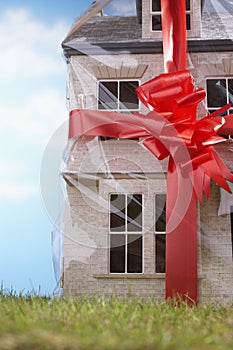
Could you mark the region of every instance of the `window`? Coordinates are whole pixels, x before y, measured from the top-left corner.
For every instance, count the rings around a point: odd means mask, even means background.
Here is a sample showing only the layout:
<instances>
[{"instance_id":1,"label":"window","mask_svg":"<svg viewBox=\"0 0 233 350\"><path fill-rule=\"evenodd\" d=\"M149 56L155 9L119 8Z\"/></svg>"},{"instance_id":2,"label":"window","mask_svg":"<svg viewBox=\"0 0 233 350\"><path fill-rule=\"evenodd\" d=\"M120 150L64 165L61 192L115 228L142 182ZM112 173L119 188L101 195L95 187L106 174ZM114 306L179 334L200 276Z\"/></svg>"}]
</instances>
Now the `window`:
<instances>
[{"instance_id":1,"label":"window","mask_svg":"<svg viewBox=\"0 0 233 350\"><path fill-rule=\"evenodd\" d=\"M151 25L152 31L161 31L162 29L161 10L161 0L151 0ZM186 0L186 26L187 30L190 30L191 28L191 0Z\"/></svg>"},{"instance_id":2,"label":"window","mask_svg":"<svg viewBox=\"0 0 233 350\"><path fill-rule=\"evenodd\" d=\"M155 272L158 273L165 273L166 269L165 251L166 249L166 195L164 194L156 194L155 197Z\"/></svg>"},{"instance_id":3,"label":"window","mask_svg":"<svg viewBox=\"0 0 233 350\"><path fill-rule=\"evenodd\" d=\"M116 80L112 81L99 81L98 88L98 110L111 110L119 112L132 112L139 111L139 101L135 92L135 90L139 85L139 81L135 80L128 81L124 80Z\"/></svg>"},{"instance_id":4,"label":"window","mask_svg":"<svg viewBox=\"0 0 233 350\"><path fill-rule=\"evenodd\" d=\"M110 273L142 273L143 269L143 243L142 228L142 210L143 206L142 199L143 199L141 194L111 194L110 197Z\"/></svg>"},{"instance_id":5,"label":"window","mask_svg":"<svg viewBox=\"0 0 233 350\"><path fill-rule=\"evenodd\" d=\"M222 114L224 115L229 114L233 114L233 77L231 78L215 78L207 79L206 81L207 99L207 103L208 111L209 113L213 112L224 105L228 103L232 104L231 105L231 108L227 111Z\"/></svg>"}]
</instances>

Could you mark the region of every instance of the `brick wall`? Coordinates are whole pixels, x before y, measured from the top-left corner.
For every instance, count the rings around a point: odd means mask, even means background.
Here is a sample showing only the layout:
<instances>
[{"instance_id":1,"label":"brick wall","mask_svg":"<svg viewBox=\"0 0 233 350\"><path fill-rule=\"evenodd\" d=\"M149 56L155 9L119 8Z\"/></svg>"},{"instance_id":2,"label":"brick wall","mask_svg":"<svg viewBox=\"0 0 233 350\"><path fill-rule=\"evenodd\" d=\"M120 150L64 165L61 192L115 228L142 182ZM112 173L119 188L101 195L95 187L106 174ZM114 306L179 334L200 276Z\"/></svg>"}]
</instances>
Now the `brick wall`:
<instances>
[{"instance_id":1,"label":"brick wall","mask_svg":"<svg viewBox=\"0 0 233 350\"><path fill-rule=\"evenodd\" d=\"M124 173L137 173L141 171L143 176L139 179L124 175L119 178L106 178L104 174L98 171L101 167L92 171L95 180L88 180L84 178L74 178L74 186L67 186L68 201L71 209L67 215L64 243L64 295L99 295L104 294L108 296L115 294L120 296L129 295L139 295L143 297L151 296L163 300L165 292L165 275L155 275L154 213L154 193L166 193L165 176L159 167L157 161L134 141L112 141L102 142L105 154L105 160L108 164L109 174L114 175L116 171ZM222 302L232 300L232 289L233 281L230 222L229 215L218 217L217 213L219 202L219 188L212 183L211 190L211 197L209 201L205 200L198 210L198 264L199 286L199 301L204 302L209 300ZM144 275L127 276L113 275L109 274L109 194L114 192L125 193L144 193ZM87 165L91 163L89 158L84 167L78 168L79 161L85 159L88 153L83 139L81 144L73 148L72 156L76 161L78 171L88 171Z\"/></svg>"},{"instance_id":2,"label":"brick wall","mask_svg":"<svg viewBox=\"0 0 233 350\"><path fill-rule=\"evenodd\" d=\"M70 209L67 214L64 238L64 294L79 295L89 294L124 295L129 294L145 296L151 295L157 298L164 298L165 280L164 276L155 276L153 217L153 197L156 191L165 191L165 182L161 175L166 169L166 161L162 165L148 152L135 142L131 141L110 141L99 144L96 138L81 137L74 143L68 156L67 171L87 173L94 175L93 181L78 177L71 178L76 187L67 186L68 200ZM198 219L199 226L198 239L199 298L201 302L210 301L228 301L233 299L233 281L230 224L229 215L218 217L217 212L219 201L219 189L212 184L210 201L205 200L200 207ZM119 276L112 277L108 275L109 257L108 242L109 238L108 207L108 193L113 192L121 192L122 188L126 192L139 192L144 193L146 206L146 220L144 241L145 251L144 271L145 275L133 279ZM92 57L72 57L71 61L68 85L70 109L75 108L85 108L96 109L97 103L97 81L92 68L98 64L108 67L128 66L134 64L144 64L148 66L141 80L142 83L163 72L163 55L132 55L110 56L105 55ZM197 87L205 87L205 77L220 75L232 75L231 54L226 52L221 54L197 53L188 56L188 67L194 76ZM145 173L140 180L122 178L114 179L109 175L116 172L128 173L139 172ZM206 111L204 102L199 106L199 115L204 116ZM142 112L146 114L146 109L142 107ZM147 174L160 174L153 177Z\"/></svg>"},{"instance_id":3,"label":"brick wall","mask_svg":"<svg viewBox=\"0 0 233 350\"><path fill-rule=\"evenodd\" d=\"M95 74L95 67L98 65L105 67L108 72L108 79L117 79L119 77L111 76L109 68L119 69L122 67L138 67L143 64L147 67L143 76L139 75L133 70L126 69L126 75L121 75L120 79L138 79L141 84L163 73L164 72L163 61L163 55L158 54L154 55L150 54L133 54L126 55L107 55L86 57L84 56L77 56L71 57L70 64L70 68L68 74L68 108L71 110L77 108L98 109L98 88L97 84L98 80ZM194 78L196 88L202 87L206 88L205 83L205 79L209 77L224 76L233 76L232 52L217 53L191 53L187 55L187 66ZM203 101L199 106L199 116L204 116L206 112L205 106L207 102ZM141 113L145 114L149 111L141 104ZM106 79L105 75L102 79Z\"/></svg>"},{"instance_id":4,"label":"brick wall","mask_svg":"<svg viewBox=\"0 0 233 350\"><path fill-rule=\"evenodd\" d=\"M230 221L230 214L226 215L218 216L218 209L220 198L220 190L216 185L212 184L211 189L211 196L209 200L205 200L201 206L200 217L201 227L201 249L202 269L201 290L200 297L202 302L209 299L213 301L226 301L233 300L233 271L232 248Z\"/></svg>"}]
</instances>

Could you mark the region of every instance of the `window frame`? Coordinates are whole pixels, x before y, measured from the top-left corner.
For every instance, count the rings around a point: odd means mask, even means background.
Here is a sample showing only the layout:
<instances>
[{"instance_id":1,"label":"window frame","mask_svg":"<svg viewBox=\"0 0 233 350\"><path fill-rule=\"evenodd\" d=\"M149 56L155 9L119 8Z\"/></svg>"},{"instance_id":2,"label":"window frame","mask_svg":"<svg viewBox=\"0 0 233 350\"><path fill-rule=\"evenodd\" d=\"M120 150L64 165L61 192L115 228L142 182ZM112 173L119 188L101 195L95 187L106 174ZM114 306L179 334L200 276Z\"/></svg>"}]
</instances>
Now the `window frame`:
<instances>
[{"instance_id":1,"label":"window frame","mask_svg":"<svg viewBox=\"0 0 233 350\"><path fill-rule=\"evenodd\" d=\"M97 110L102 111L108 111L122 113L129 113L140 112L141 104L141 102L139 98L137 97L138 104L138 108L132 109L124 108L126 109L120 108L121 101L120 100L120 83L123 82L137 82L139 87L141 83L140 80L141 79L133 78L118 79L112 78L108 78L110 79L99 79L97 82ZM115 109L99 109L99 102L100 98L99 97L100 93L100 89L99 87L101 82L113 82L117 83L117 108Z\"/></svg>"},{"instance_id":2,"label":"window frame","mask_svg":"<svg viewBox=\"0 0 233 350\"><path fill-rule=\"evenodd\" d=\"M224 76L220 75L218 76L210 76L205 78L205 82L206 98L206 104L208 112L208 113L212 113L212 112L217 110L222 106L216 107L212 107L208 105L208 94L207 81L210 80L225 80L226 82L226 92L227 90L226 101L227 99L226 103L230 103L229 100L229 92L228 88L229 84L228 82L229 80L233 80L233 76ZM229 115L233 114L233 106L231 106L226 112L227 115ZM232 111L232 113L229 112Z\"/></svg>"},{"instance_id":3,"label":"window frame","mask_svg":"<svg viewBox=\"0 0 233 350\"><path fill-rule=\"evenodd\" d=\"M153 5L152 7L153 0L150 0L150 31L153 33L161 33L162 31L162 23L161 24L161 29L159 30L153 30L152 25L153 20L153 16L157 16L162 14L162 11L153 11ZM190 18L190 28L185 30L189 31L187 32L191 32L193 28L193 21L192 16L193 10L192 12L193 6L193 2L194 1L190 0L190 10L187 10L186 8L186 18L188 14ZM162 19L161 18L161 23L162 21Z\"/></svg>"},{"instance_id":4,"label":"window frame","mask_svg":"<svg viewBox=\"0 0 233 350\"><path fill-rule=\"evenodd\" d=\"M160 192L162 193L155 193L154 196L154 244L155 254L154 258L155 264L155 274L158 275L165 275L166 273L166 265L165 268L165 272L157 272L156 270L157 266L156 261L156 242L156 237L160 235L164 235L165 237L165 254L164 259L166 264L166 230L164 231L156 231L156 223L157 213L156 196L159 195L164 195L166 199L166 193L164 192Z\"/></svg>"},{"instance_id":5,"label":"window frame","mask_svg":"<svg viewBox=\"0 0 233 350\"><path fill-rule=\"evenodd\" d=\"M108 268L109 274L122 274L120 275L135 274L144 274L144 195L145 194L136 192L132 193L128 193L126 192L122 193L112 192L113 193L109 193L109 223L108 228L109 232L108 243L109 248L108 261L109 261ZM142 209L141 213L142 217L142 230L140 231L128 231L127 228L127 199L128 195L139 195L139 193L142 197ZM115 236L113 235L121 235L125 237L125 267L124 272L111 272L110 270L111 248L111 236ZM125 217L125 230L123 231L111 231L110 223L111 207L111 195L124 195L125 197L125 210L126 208ZM137 235L141 237L142 241L142 255L141 260L142 258L142 267L141 272L135 272L137 273L127 271L128 248L128 237L133 235Z\"/></svg>"}]
</instances>

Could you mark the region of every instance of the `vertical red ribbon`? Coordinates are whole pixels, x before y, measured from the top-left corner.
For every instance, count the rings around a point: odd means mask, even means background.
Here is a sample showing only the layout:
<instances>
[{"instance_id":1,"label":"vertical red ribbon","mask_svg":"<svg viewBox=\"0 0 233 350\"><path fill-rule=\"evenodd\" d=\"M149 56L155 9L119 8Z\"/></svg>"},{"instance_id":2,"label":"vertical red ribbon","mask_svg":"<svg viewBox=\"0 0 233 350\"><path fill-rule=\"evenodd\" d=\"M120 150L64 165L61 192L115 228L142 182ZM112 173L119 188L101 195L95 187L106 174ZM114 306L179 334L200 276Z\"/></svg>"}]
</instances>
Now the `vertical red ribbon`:
<instances>
[{"instance_id":1,"label":"vertical red ribbon","mask_svg":"<svg viewBox=\"0 0 233 350\"><path fill-rule=\"evenodd\" d=\"M168 170L167 183L167 225L166 248L166 298L180 298L189 302L197 303L197 236L196 213L196 196L192 187L191 180L189 185L184 186L181 175L173 158L170 158ZM186 69L186 7L185 0L161 0L164 61L164 68L166 73L181 71ZM179 204L176 203L178 197L180 202L186 203L186 209L185 213L181 211L183 217L179 217ZM172 216L177 218L176 222L170 220Z\"/></svg>"},{"instance_id":2,"label":"vertical red ribbon","mask_svg":"<svg viewBox=\"0 0 233 350\"><path fill-rule=\"evenodd\" d=\"M196 195L194 192L192 183L189 178L183 179L173 159L170 156L167 179L167 202L166 206L167 210L166 258L166 298L180 298L190 303L197 303L197 241L196 208ZM179 199L179 203L177 203L177 199ZM183 210L185 206L185 213Z\"/></svg>"},{"instance_id":3,"label":"vertical red ribbon","mask_svg":"<svg viewBox=\"0 0 233 350\"><path fill-rule=\"evenodd\" d=\"M162 22L163 49L164 57L164 65L165 73L169 73L184 70L186 69L186 5L185 0L161 0Z\"/></svg>"}]
</instances>

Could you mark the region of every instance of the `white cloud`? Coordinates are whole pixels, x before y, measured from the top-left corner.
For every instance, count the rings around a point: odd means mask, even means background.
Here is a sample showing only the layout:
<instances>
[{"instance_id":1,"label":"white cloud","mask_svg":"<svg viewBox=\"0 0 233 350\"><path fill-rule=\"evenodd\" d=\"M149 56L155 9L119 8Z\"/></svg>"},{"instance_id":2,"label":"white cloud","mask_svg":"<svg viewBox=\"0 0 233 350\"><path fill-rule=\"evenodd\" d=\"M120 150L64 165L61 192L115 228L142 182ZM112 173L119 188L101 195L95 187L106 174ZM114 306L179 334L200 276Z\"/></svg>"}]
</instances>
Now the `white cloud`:
<instances>
[{"instance_id":1,"label":"white cloud","mask_svg":"<svg viewBox=\"0 0 233 350\"><path fill-rule=\"evenodd\" d=\"M10 173L11 174L17 172L23 172L25 169L25 165L21 163L17 162L10 162L9 160L2 163L1 161L0 166L0 172L1 176L3 174L8 177Z\"/></svg>"},{"instance_id":2,"label":"white cloud","mask_svg":"<svg viewBox=\"0 0 233 350\"><path fill-rule=\"evenodd\" d=\"M110 4L106 6L106 14L111 15L119 15L128 16L135 15L136 9L136 1L134 0L127 0L129 1L121 0L113 0ZM104 11L105 13L105 8Z\"/></svg>"},{"instance_id":3,"label":"white cloud","mask_svg":"<svg viewBox=\"0 0 233 350\"><path fill-rule=\"evenodd\" d=\"M5 200L27 199L39 193L38 187L35 183L38 179L35 174L35 169L40 168L41 158L48 141L55 131L67 118L67 113L65 101L66 66L61 54L60 44L66 33L68 26L64 23L44 23L34 20L29 12L25 10L9 10L0 14L0 44L2 48L0 58L0 127L1 144L5 147L1 147L0 186L0 199Z\"/></svg>"},{"instance_id":4,"label":"white cloud","mask_svg":"<svg viewBox=\"0 0 233 350\"><path fill-rule=\"evenodd\" d=\"M22 78L33 78L45 76L48 74L60 73L64 68L64 63L63 63L59 53L61 53L60 44L65 35L66 29L66 24L59 22L53 25L46 24L37 22L32 19L29 12L24 9L20 10L9 10L0 14L0 45L2 49L0 57L1 76L1 80L17 79Z\"/></svg>"},{"instance_id":5,"label":"white cloud","mask_svg":"<svg viewBox=\"0 0 233 350\"><path fill-rule=\"evenodd\" d=\"M33 137L35 144L46 138L67 118L65 100L65 81L66 70L65 63L60 53L60 44L65 35L66 27L64 23L47 24L34 21L28 11L22 9L17 11L9 10L0 14L0 44L3 49L0 58L1 75L0 86L1 97L0 110L0 119L2 132L6 130L18 133L22 136ZM60 79L61 85L57 85ZM4 101L2 96L6 96Z\"/></svg>"},{"instance_id":6,"label":"white cloud","mask_svg":"<svg viewBox=\"0 0 233 350\"><path fill-rule=\"evenodd\" d=\"M66 120L67 114L64 96L55 87L50 89L46 89L30 96L28 99L22 100L21 105L8 104L5 106L0 106L0 116L2 137L4 137L4 133L6 130L8 135L16 136L19 135L26 143L29 139L33 140L33 145L39 144L49 137L56 129L59 126ZM14 142L13 138L10 142Z\"/></svg>"},{"instance_id":7,"label":"white cloud","mask_svg":"<svg viewBox=\"0 0 233 350\"><path fill-rule=\"evenodd\" d=\"M37 194L38 194L38 187L27 184L19 183L9 183L5 182L4 184L0 184L1 201L2 200L18 200L27 199Z\"/></svg>"}]
</instances>

